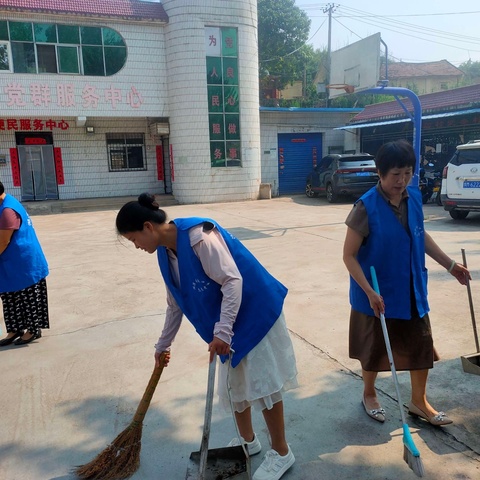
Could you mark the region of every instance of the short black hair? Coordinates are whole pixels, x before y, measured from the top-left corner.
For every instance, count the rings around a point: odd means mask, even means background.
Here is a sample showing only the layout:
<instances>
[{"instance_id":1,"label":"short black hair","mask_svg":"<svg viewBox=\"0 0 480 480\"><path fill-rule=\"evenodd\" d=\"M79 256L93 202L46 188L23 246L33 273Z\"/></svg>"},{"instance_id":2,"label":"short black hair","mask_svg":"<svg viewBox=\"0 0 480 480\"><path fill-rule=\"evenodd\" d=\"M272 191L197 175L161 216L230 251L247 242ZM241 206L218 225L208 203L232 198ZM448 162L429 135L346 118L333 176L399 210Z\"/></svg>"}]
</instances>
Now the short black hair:
<instances>
[{"instance_id":1,"label":"short black hair","mask_svg":"<svg viewBox=\"0 0 480 480\"><path fill-rule=\"evenodd\" d=\"M3 184L0 180L0 195L2 195L5 191L5 189Z\"/></svg>"},{"instance_id":2,"label":"short black hair","mask_svg":"<svg viewBox=\"0 0 480 480\"><path fill-rule=\"evenodd\" d=\"M376 167L381 176L385 176L392 168L400 168L411 167L414 169L417 161L415 153L411 143L404 139L400 139L383 144L379 149L375 157Z\"/></svg>"}]
</instances>

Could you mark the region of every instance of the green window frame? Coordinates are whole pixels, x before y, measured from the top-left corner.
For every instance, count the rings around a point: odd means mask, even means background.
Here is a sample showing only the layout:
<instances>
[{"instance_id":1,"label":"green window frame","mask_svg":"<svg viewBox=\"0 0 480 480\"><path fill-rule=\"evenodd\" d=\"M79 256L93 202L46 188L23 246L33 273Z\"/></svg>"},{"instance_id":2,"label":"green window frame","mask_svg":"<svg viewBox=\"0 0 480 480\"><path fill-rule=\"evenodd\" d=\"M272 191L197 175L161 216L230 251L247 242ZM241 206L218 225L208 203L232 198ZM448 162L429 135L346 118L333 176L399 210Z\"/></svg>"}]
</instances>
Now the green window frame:
<instances>
[{"instance_id":1,"label":"green window frame","mask_svg":"<svg viewBox=\"0 0 480 480\"><path fill-rule=\"evenodd\" d=\"M78 51L78 47L74 46L57 46L58 64L58 69L59 73L78 74L80 73Z\"/></svg>"},{"instance_id":2,"label":"green window frame","mask_svg":"<svg viewBox=\"0 0 480 480\"><path fill-rule=\"evenodd\" d=\"M27 22L0 20L0 72L24 73L33 74L70 74L96 76L111 76L116 74L125 66L127 58L127 49L124 38L116 31L107 27L84 26L34 22Z\"/></svg>"},{"instance_id":3,"label":"green window frame","mask_svg":"<svg viewBox=\"0 0 480 480\"><path fill-rule=\"evenodd\" d=\"M0 73L7 72L12 72L12 68L11 55L10 46L9 42L7 42L0 40Z\"/></svg>"}]
</instances>

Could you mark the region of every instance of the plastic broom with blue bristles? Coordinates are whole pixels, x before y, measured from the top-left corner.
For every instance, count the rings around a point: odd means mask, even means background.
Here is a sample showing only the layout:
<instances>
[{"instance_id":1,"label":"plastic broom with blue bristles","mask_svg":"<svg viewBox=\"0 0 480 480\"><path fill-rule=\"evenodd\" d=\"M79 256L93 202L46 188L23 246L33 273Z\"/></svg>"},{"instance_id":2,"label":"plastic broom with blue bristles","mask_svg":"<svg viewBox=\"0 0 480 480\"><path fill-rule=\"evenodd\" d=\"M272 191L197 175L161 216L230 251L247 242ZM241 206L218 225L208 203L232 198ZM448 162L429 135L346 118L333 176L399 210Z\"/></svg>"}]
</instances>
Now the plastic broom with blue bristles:
<instances>
[{"instance_id":1,"label":"plastic broom with blue bristles","mask_svg":"<svg viewBox=\"0 0 480 480\"><path fill-rule=\"evenodd\" d=\"M417 476L423 477L424 473L424 469L419 450L416 448L407 423L406 418L401 399L399 384L394 363L389 337L384 314L380 312L380 319L389 361L398 401L402 421L403 435L404 453L403 457L405 461ZM376 275L375 268L371 265L370 270L372 279L373 287L376 293L380 294L378 282Z\"/></svg>"}]
</instances>

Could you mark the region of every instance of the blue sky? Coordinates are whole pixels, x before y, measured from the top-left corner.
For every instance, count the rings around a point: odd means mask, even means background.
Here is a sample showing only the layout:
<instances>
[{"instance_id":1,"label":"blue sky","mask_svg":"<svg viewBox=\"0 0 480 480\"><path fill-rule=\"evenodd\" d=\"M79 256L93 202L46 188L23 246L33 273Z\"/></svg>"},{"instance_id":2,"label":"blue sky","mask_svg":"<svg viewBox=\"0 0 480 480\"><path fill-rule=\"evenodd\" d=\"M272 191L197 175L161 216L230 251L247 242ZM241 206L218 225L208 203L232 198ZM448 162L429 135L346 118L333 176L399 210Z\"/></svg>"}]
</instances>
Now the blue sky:
<instances>
[{"instance_id":1,"label":"blue sky","mask_svg":"<svg viewBox=\"0 0 480 480\"><path fill-rule=\"evenodd\" d=\"M334 3L335 7L332 17L332 50L336 50L379 32L382 39L388 46L389 54L398 61L415 62L435 61L445 59L457 66L468 60L480 61L480 2L476 0L463 0L459 2L451 2L435 0L404 0L397 2L389 0L350 0L339 3ZM306 12L312 21L309 43L316 48L328 48L328 15L322 11L334 2L327 3L314 0L295 0L296 5Z\"/></svg>"}]
</instances>

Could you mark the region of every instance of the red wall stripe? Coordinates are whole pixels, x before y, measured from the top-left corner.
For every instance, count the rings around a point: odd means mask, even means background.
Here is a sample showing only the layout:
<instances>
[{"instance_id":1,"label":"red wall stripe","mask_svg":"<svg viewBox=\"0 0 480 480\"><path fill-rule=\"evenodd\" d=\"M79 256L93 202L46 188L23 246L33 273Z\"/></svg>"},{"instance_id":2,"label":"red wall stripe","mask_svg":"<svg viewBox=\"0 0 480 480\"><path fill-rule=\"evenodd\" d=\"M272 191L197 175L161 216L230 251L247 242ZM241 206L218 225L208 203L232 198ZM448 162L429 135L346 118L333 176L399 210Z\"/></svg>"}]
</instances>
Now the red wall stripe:
<instances>
[{"instance_id":1,"label":"red wall stripe","mask_svg":"<svg viewBox=\"0 0 480 480\"><path fill-rule=\"evenodd\" d=\"M157 145L156 148L157 173L157 179L161 181L164 181L164 172L163 151L163 145Z\"/></svg>"}]
</instances>

